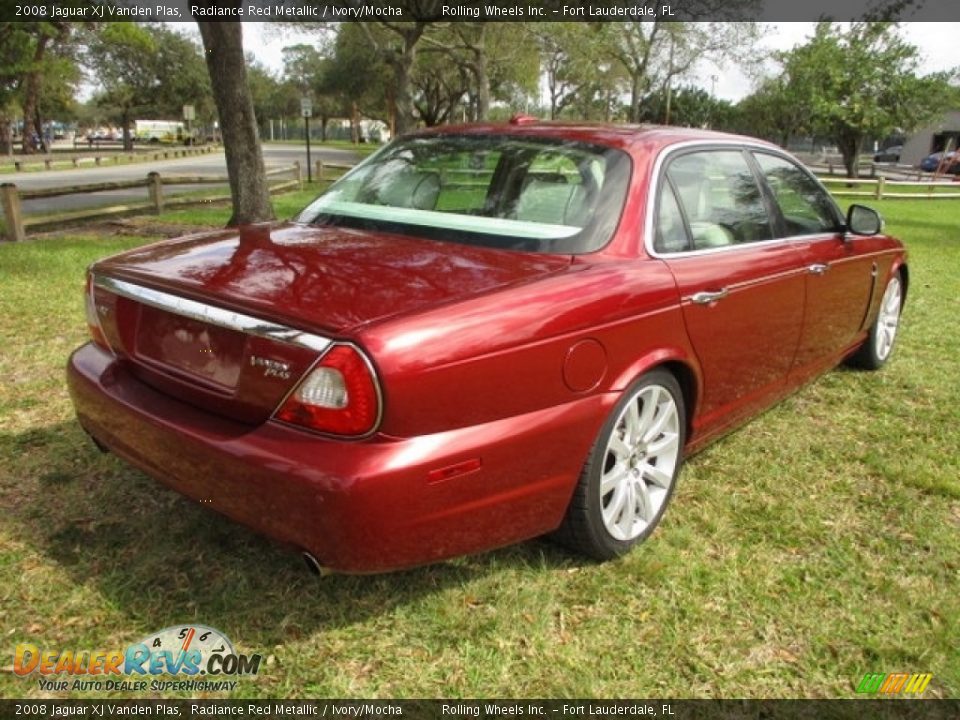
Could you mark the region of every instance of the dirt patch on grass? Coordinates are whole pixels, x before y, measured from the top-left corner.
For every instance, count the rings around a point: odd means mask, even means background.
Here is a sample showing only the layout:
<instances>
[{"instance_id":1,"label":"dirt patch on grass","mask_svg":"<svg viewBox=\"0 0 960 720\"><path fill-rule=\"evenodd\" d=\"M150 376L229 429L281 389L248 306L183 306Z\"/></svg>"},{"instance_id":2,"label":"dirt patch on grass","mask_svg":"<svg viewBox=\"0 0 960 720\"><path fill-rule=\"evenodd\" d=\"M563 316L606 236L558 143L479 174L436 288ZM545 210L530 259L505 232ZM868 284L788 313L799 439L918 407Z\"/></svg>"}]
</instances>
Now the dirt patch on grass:
<instances>
[{"instance_id":1,"label":"dirt patch on grass","mask_svg":"<svg viewBox=\"0 0 960 720\"><path fill-rule=\"evenodd\" d=\"M210 224L186 224L166 222L150 217L136 217L132 218L120 218L92 223L85 223L81 226L66 227L42 233L32 234L31 239L62 237L66 235L76 235L80 229L84 235L105 236L140 236L151 240L156 239L173 238L196 232L221 230L222 226Z\"/></svg>"},{"instance_id":2,"label":"dirt patch on grass","mask_svg":"<svg viewBox=\"0 0 960 720\"><path fill-rule=\"evenodd\" d=\"M116 235L136 235L172 238L191 233L207 230L220 230L223 226L210 224L186 224L166 222L147 217L140 217L108 221L91 227L93 231Z\"/></svg>"}]
</instances>

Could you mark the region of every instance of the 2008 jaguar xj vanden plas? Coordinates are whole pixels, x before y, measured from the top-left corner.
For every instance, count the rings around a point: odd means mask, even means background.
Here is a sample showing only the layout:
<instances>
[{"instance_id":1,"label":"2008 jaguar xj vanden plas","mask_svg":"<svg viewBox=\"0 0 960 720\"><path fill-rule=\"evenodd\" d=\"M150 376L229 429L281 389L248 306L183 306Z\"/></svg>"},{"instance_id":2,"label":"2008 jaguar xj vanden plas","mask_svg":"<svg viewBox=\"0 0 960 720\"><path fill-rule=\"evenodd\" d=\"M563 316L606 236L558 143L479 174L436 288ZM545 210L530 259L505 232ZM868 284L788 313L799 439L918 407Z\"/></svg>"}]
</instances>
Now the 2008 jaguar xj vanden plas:
<instances>
[{"instance_id":1,"label":"2008 jaguar xj vanden plas","mask_svg":"<svg viewBox=\"0 0 960 720\"><path fill-rule=\"evenodd\" d=\"M908 284L903 245L882 233L878 214L855 204L845 216L811 173L777 147L748 138L677 128L557 125L520 118L504 125L450 127L424 131L393 141L333 185L293 222L194 235L136 249L96 263L88 270L87 313L92 341L72 354L67 375L79 422L96 441L162 482L275 539L298 547L322 567L351 572L381 571L420 564L555 532L569 546L601 560L619 556L653 532L671 498L683 458L842 360L874 370L890 357Z\"/></svg>"}]
</instances>

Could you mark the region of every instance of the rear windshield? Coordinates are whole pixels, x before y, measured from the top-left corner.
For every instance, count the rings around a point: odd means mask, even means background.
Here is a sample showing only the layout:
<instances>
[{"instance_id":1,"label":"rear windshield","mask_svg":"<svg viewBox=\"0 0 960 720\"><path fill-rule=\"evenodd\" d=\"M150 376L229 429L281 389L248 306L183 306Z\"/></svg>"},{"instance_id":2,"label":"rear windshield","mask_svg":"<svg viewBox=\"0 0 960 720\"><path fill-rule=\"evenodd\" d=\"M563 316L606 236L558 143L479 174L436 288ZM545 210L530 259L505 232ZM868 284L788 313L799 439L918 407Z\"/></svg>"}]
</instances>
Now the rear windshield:
<instances>
[{"instance_id":1,"label":"rear windshield","mask_svg":"<svg viewBox=\"0 0 960 720\"><path fill-rule=\"evenodd\" d=\"M522 138L497 135L473 136L439 136L400 138L380 150L336 182L300 215L298 222L379 230L466 244L545 253L582 253L596 250L607 244L619 221L630 173L630 158L625 152L608 147L560 140Z\"/></svg>"}]
</instances>

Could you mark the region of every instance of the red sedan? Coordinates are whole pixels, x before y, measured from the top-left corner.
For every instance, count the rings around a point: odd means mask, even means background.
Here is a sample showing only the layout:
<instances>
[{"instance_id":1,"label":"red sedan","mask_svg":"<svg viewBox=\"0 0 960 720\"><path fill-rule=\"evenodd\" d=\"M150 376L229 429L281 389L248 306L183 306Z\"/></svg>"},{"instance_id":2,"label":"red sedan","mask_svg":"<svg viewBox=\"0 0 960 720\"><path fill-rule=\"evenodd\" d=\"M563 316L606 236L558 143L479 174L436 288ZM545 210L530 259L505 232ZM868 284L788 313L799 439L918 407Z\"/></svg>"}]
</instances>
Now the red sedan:
<instances>
[{"instance_id":1,"label":"red sedan","mask_svg":"<svg viewBox=\"0 0 960 720\"><path fill-rule=\"evenodd\" d=\"M883 235L877 213L854 205L845 217L811 173L777 147L748 138L673 128L539 124L523 117L510 124L438 128L395 140L334 184L293 222L195 235L147 246L98 262L88 272L87 307L92 341L73 353L67 377L80 423L95 441L172 488L301 551L315 567L362 573L416 565L553 533L573 548L601 560L619 556L654 531L673 493L683 458L843 360L874 370L890 358L909 281L902 243Z\"/></svg>"}]
</instances>

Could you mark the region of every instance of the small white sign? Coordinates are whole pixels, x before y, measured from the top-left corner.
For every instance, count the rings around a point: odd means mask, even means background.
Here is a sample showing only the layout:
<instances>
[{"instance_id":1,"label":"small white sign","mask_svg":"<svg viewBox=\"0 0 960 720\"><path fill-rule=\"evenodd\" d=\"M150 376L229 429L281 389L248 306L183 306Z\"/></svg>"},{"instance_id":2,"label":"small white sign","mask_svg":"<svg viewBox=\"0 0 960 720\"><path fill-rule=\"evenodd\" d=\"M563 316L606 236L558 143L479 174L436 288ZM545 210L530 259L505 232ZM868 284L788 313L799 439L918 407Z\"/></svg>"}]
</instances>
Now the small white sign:
<instances>
[{"instance_id":1,"label":"small white sign","mask_svg":"<svg viewBox=\"0 0 960 720\"><path fill-rule=\"evenodd\" d=\"M301 98L301 113L302 117L307 118L312 117L312 100L309 98Z\"/></svg>"},{"instance_id":2,"label":"small white sign","mask_svg":"<svg viewBox=\"0 0 960 720\"><path fill-rule=\"evenodd\" d=\"M183 116L184 120L191 121L195 120L195 107L192 105L183 105Z\"/></svg>"}]
</instances>

